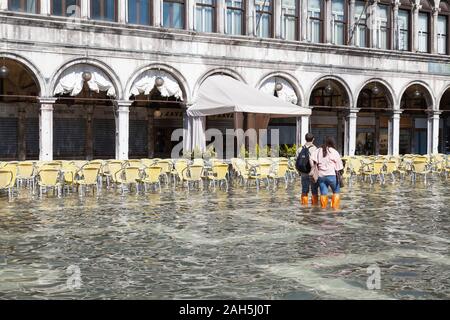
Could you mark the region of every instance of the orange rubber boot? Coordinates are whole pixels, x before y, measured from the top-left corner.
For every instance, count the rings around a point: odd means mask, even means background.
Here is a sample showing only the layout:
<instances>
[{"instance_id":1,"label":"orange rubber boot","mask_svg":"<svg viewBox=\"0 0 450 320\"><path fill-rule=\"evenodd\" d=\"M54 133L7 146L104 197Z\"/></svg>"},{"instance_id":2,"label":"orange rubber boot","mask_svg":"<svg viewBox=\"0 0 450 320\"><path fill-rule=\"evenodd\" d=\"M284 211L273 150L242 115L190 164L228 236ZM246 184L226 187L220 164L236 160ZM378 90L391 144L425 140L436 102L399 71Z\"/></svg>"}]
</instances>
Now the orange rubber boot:
<instances>
[{"instance_id":1,"label":"orange rubber boot","mask_svg":"<svg viewBox=\"0 0 450 320\"><path fill-rule=\"evenodd\" d=\"M302 194L301 197L301 204L304 205L308 205L308 195L306 194Z\"/></svg>"},{"instance_id":2,"label":"orange rubber boot","mask_svg":"<svg viewBox=\"0 0 450 320\"><path fill-rule=\"evenodd\" d=\"M319 199L318 195L312 195L312 205L318 205L319 201Z\"/></svg>"},{"instance_id":3,"label":"orange rubber boot","mask_svg":"<svg viewBox=\"0 0 450 320\"><path fill-rule=\"evenodd\" d=\"M339 209L340 203L340 195L336 193L337 194L333 194L332 197L331 203L331 207L336 210Z\"/></svg>"},{"instance_id":4,"label":"orange rubber boot","mask_svg":"<svg viewBox=\"0 0 450 320\"><path fill-rule=\"evenodd\" d=\"M323 208L327 208L328 202L328 196L326 195L321 195L320 197L321 207Z\"/></svg>"}]
</instances>

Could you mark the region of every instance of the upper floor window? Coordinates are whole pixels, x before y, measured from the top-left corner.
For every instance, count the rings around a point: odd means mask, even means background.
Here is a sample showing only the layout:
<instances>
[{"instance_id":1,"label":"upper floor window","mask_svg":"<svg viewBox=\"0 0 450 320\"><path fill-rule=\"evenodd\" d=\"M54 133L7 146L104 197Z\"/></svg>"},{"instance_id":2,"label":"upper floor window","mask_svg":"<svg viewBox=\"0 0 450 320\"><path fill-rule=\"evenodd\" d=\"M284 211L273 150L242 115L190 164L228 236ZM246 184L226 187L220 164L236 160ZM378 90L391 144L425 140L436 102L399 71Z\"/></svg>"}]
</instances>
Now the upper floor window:
<instances>
[{"instance_id":1,"label":"upper floor window","mask_svg":"<svg viewBox=\"0 0 450 320\"><path fill-rule=\"evenodd\" d=\"M117 21L117 0L91 0L91 18L95 20L110 21Z\"/></svg>"},{"instance_id":2,"label":"upper floor window","mask_svg":"<svg viewBox=\"0 0 450 320\"><path fill-rule=\"evenodd\" d=\"M367 24L367 4L363 1L355 1L355 23L356 27L354 37L355 35L355 45L361 47L368 47L369 39L368 35L369 31Z\"/></svg>"},{"instance_id":3,"label":"upper floor window","mask_svg":"<svg viewBox=\"0 0 450 320\"><path fill-rule=\"evenodd\" d=\"M81 11L80 6L80 0L52 0L51 5L51 11L52 15L59 16L67 16L65 17L74 16L80 16Z\"/></svg>"},{"instance_id":4,"label":"upper floor window","mask_svg":"<svg viewBox=\"0 0 450 320\"><path fill-rule=\"evenodd\" d=\"M215 10L216 0L197 0L196 7L195 30L202 32L215 32Z\"/></svg>"},{"instance_id":5,"label":"upper floor window","mask_svg":"<svg viewBox=\"0 0 450 320\"><path fill-rule=\"evenodd\" d=\"M39 13L40 1L38 0L8 0L8 6L9 10L13 11L31 13Z\"/></svg>"},{"instance_id":6,"label":"upper floor window","mask_svg":"<svg viewBox=\"0 0 450 320\"><path fill-rule=\"evenodd\" d=\"M409 39L410 19L410 12L407 10L402 10L402 9L398 11L398 17L399 39L399 50L406 50L404 51L410 50L409 47L409 43L410 43Z\"/></svg>"},{"instance_id":7,"label":"upper floor window","mask_svg":"<svg viewBox=\"0 0 450 320\"><path fill-rule=\"evenodd\" d=\"M272 37L273 32L272 31L272 20L273 4L273 0L255 0L256 16L256 35L259 37Z\"/></svg>"},{"instance_id":8,"label":"upper floor window","mask_svg":"<svg viewBox=\"0 0 450 320\"><path fill-rule=\"evenodd\" d=\"M345 44L346 34L346 21L345 4L345 0L332 0L332 16L331 21L333 33L332 31L332 41L334 44L343 45Z\"/></svg>"},{"instance_id":9,"label":"upper floor window","mask_svg":"<svg viewBox=\"0 0 450 320\"><path fill-rule=\"evenodd\" d=\"M384 49L390 49L390 35L391 31L390 14L390 8L388 5L384 5L380 4L378 7L379 30L378 31L378 42L379 48Z\"/></svg>"},{"instance_id":10,"label":"upper floor window","mask_svg":"<svg viewBox=\"0 0 450 320\"><path fill-rule=\"evenodd\" d=\"M322 42L323 28L323 0L309 0L308 3L308 39L312 42Z\"/></svg>"},{"instance_id":11,"label":"upper floor window","mask_svg":"<svg viewBox=\"0 0 450 320\"><path fill-rule=\"evenodd\" d=\"M422 12L419 13L418 34L418 51L421 52L429 52L429 17L428 13Z\"/></svg>"},{"instance_id":12,"label":"upper floor window","mask_svg":"<svg viewBox=\"0 0 450 320\"><path fill-rule=\"evenodd\" d=\"M438 16L437 29L437 50L439 54L447 54L447 50L448 46L447 44L448 30L448 20L447 16L441 15Z\"/></svg>"},{"instance_id":13,"label":"upper floor window","mask_svg":"<svg viewBox=\"0 0 450 320\"><path fill-rule=\"evenodd\" d=\"M298 40L298 0L282 0L282 26L283 38L289 40Z\"/></svg>"},{"instance_id":14,"label":"upper floor window","mask_svg":"<svg viewBox=\"0 0 450 320\"><path fill-rule=\"evenodd\" d=\"M244 35L244 29L245 7L245 0L226 0L226 33L234 35Z\"/></svg>"},{"instance_id":15,"label":"upper floor window","mask_svg":"<svg viewBox=\"0 0 450 320\"><path fill-rule=\"evenodd\" d=\"M152 0L128 0L128 22L132 24L145 25L151 25L152 4Z\"/></svg>"},{"instance_id":16,"label":"upper floor window","mask_svg":"<svg viewBox=\"0 0 450 320\"><path fill-rule=\"evenodd\" d=\"M185 0L163 0L163 26L169 28L184 29L185 25Z\"/></svg>"}]
</instances>

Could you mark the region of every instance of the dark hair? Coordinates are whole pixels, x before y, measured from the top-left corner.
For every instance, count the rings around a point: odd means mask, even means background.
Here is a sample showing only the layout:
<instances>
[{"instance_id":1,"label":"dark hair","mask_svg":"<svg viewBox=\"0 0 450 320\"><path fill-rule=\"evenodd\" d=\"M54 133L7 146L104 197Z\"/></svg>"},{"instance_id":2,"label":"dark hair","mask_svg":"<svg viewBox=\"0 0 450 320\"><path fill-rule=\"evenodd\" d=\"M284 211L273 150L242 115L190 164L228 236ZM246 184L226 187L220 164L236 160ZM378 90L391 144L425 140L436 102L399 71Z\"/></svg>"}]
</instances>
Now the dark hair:
<instances>
[{"instance_id":1,"label":"dark hair","mask_svg":"<svg viewBox=\"0 0 450 320\"><path fill-rule=\"evenodd\" d=\"M308 142L312 142L314 139L314 135L311 133L307 133L305 136L305 140Z\"/></svg>"},{"instance_id":2,"label":"dark hair","mask_svg":"<svg viewBox=\"0 0 450 320\"><path fill-rule=\"evenodd\" d=\"M334 138L330 136L326 136L324 139L324 142L322 146L321 146L323 154L323 157L326 157L327 155L327 148L331 147L332 148L336 148Z\"/></svg>"}]
</instances>

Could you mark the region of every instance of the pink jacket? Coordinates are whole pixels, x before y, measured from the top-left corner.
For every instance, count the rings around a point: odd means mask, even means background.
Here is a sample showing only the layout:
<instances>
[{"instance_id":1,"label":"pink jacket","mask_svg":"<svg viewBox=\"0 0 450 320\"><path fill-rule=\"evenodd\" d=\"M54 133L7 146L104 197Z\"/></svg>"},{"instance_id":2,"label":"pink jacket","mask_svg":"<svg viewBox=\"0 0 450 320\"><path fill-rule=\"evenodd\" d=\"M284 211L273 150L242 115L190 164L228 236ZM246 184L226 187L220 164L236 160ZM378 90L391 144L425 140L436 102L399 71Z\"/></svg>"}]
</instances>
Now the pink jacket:
<instances>
[{"instance_id":1,"label":"pink jacket","mask_svg":"<svg viewBox=\"0 0 450 320\"><path fill-rule=\"evenodd\" d=\"M342 160L337 150L333 148L327 148L327 156L323 158L323 152L322 148L318 148L311 156L311 160L318 164L319 174L320 177L329 176L333 176L336 174L335 171L342 170L343 166Z\"/></svg>"}]
</instances>

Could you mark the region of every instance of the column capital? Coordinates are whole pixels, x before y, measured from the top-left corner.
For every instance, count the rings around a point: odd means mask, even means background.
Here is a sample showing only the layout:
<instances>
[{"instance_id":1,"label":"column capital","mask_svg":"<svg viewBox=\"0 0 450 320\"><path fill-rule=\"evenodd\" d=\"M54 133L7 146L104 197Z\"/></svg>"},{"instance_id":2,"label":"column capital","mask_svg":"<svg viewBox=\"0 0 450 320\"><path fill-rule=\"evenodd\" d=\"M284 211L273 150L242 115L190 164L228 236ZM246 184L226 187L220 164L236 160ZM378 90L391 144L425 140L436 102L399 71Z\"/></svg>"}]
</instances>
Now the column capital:
<instances>
[{"instance_id":1,"label":"column capital","mask_svg":"<svg viewBox=\"0 0 450 320\"><path fill-rule=\"evenodd\" d=\"M349 117L356 117L357 113L361 110L358 108L351 108L346 111L348 112L347 115Z\"/></svg>"},{"instance_id":2,"label":"column capital","mask_svg":"<svg viewBox=\"0 0 450 320\"><path fill-rule=\"evenodd\" d=\"M432 8L432 14L435 16L437 16L441 10L441 8L434 6Z\"/></svg>"},{"instance_id":3,"label":"column capital","mask_svg":"<svg viewBox=\"0 0 450 320\"><path fill-rule=\"evenodd\" d=\"M52 105L56 102L57 98L53 97L38 97L38 100L40 104L45 104Z\"/></svg>"},{"instance_id":4,"label":"column capital","mask_svg":"<svg viewBox=\"0 0 450 320\"><path fill-rule=\"evenodd\" d=\"M394 9L398 9L399 5L400 7L401 1L399 0L392 0L392 2L391 2L394 7Z\"/></svg>"},{"instance_id":5,"label":"column capital","mask_svg":"<svg viewBox=\"0 0 450 320\"><path fill-rule=\"evenodd\" d=\"M440 110L430 110L428 111L428 115L431 119L431 117L439 117L442 113L442 111Z\"/></svg>"},{"instance_id":6,"label":"column capital","mask_svg":"<svg viewBox=\"0 0 450 320\"><path fill-rule=\"evenodd\" d=\"M394 115L398 114L399 115L404 111L400 109L394 109L393 111L392 109L392 112Z\"/></svg>"},{"instance_id":7,"label":"column capital","mask_svg":"<svg viewBox=\"0 0 450 320\"><path fill-rule=\"evenodd\" d=\"M127 100L117 100L116 102L118 107L120 108L127 107L127 108L131 106L133 103L133 101Z\"/></svg>"}]
</instances>

